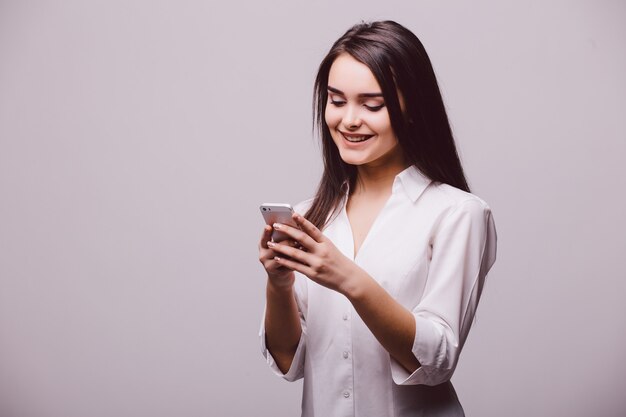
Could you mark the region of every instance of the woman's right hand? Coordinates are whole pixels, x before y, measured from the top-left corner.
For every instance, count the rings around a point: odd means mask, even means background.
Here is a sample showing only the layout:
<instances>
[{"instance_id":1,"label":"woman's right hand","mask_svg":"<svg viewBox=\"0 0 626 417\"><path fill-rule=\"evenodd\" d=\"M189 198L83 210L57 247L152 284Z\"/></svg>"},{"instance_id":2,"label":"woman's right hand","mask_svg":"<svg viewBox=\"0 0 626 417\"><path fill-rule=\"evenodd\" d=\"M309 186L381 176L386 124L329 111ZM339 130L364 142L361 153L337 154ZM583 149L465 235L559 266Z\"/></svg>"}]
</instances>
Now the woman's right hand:
<instances>
[{"instance_id":1,"label":"woman's right hand","mask_svg":"<svg viewBox=\"0 0 626 417\"><path fill-rule=\"evenodd\" d=\"M267 224L263 230L261 239L259 243L259 260L267 272L269 284L270 284L276 288L284 289L292 287L295 280L295 276L293 270L281 265L273 259L278 254L267 246L267 242L271 240L273 228ZM290 244L295 245L295 242L289 242Z\"/></svg>"},{"instance_id":2,"label":"woman's right hand","mask_svg":"<svg viewBox=\"0 0 626 417\"><path fill-rule=\"evenodd\" d=\"M290 368L302 333L302 328L294 290L295 274L293 270L281 265L274 258L278 254L268 247L267 242L271 240L273 230L272 226L265 226L259 244L259 259L266 271L268 276L266 289L265 330L265 344L274 359L280 371L285 375ZM294 247L298 244L293 241L281 241Z\"/></svg>"}]
</instances>

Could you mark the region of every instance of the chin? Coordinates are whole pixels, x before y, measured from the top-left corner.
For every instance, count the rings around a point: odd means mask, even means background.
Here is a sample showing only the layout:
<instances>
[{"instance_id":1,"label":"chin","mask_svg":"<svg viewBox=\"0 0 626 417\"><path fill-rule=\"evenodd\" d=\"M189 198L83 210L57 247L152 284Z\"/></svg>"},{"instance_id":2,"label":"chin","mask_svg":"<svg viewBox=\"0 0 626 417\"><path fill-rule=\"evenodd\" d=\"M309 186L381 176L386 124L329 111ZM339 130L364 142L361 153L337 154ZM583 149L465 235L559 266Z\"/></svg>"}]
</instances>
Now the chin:
<instances>
[{"instance_id":1,"label":"chin","mask_svg":"<svg viewBox=\"0 0 626 417\"><path fill-rule=\"evenodd\" d=\"M366 155L355 155L351 152L347 151L349 152L340 152L340 156L343 161L347 164L356 166L365 164L369 161Z\"/></svg>"}]
</instances>

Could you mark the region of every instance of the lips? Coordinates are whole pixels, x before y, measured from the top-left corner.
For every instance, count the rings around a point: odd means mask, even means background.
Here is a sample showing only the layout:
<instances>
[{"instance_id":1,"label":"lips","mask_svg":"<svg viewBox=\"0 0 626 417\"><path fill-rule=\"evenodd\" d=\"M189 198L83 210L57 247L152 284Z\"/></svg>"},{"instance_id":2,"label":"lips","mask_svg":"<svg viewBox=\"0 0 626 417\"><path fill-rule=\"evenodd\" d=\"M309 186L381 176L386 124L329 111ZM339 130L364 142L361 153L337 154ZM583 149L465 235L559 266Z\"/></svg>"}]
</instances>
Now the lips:
<instances>
[{"instance_id":1,"label":"lips","mask_svg":"<svg viewBox=\"0 0 626 417\"><path fill-rule=\"evenodd\" d=\"M373 137L374 135L352 133L350 133L339 131L339 132L344 138L346 140L352 143L356 143L363 142Z\"/></svg>"}]
</instances>

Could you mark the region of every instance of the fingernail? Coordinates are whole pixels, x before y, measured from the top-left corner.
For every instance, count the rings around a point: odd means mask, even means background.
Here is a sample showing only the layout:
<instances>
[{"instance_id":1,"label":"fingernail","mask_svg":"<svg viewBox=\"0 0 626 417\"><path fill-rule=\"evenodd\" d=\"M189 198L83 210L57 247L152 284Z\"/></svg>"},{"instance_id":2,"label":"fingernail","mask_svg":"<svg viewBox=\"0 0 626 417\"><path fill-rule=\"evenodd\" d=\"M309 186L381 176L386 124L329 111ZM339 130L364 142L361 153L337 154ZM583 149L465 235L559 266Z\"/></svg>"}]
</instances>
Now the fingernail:
<instances>
[{"instance_id":1,"label":"fingernail","mask_svg":"<svg viewBox=\"0 0 626 417\"><path fill-rule=\"evenodd\" d=\"M282 259L280 257L276 256L273 258L277 261L280 261Z\"/></svg>"},{"instance_id":2,"label":"fingernail","mask_svg":"<svg viewBox=\"0 0 626 417\"><path fill-rule=\"evenodd\" d=\"M278 223L274 223L273 226L275 229L280 229L281 225Z\"/></svg>"},{"instance_id":3,"label":"fingernail","mask_svg":"<svg viewBox=\"0 0 626 417\"><path fill-rule=\"evenodd\" d=\"M275 243L270 241L268 241L267 244L268 247L273 248L275 245Z\"/></svg>"}]
</instances>

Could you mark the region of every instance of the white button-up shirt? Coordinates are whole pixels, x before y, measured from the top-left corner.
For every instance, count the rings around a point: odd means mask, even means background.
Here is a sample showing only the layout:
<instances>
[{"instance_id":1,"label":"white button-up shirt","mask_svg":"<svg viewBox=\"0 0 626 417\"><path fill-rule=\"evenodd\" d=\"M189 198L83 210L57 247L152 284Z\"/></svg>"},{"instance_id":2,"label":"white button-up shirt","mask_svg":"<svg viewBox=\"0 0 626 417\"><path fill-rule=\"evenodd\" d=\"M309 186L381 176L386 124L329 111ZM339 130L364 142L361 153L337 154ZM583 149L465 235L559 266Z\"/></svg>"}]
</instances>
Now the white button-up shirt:
<instances>
[{"instance_id":1,"label":"white button-up shirt","mask_svg":"<svg viewBox=\"0 0 626 417\"><path fill-rule=\"evenodd\" d=\"M415 338L412 349L421 366L411 374L392 358L376 339L345 296L322 286L297 273L294 291L301 318L302 335L290 368L285 375L279 370L265 344L264 322L261 326L260 335L263 355L275 373L290 381L304 377L302 417L353 416L357 417L460 416L465 415L449 380L456 366L461 349L470 329L486 276L496 258L496 232L490 208L479 197L448 185L431 181L412 165L395 177L390 198L376 219L355 257L352 230L345 210L346 196L339 212L323 231L343 253L371 275L393 298L414 314L416 325ZM312 202L308 200L296 206L296 211L303 214Z\"/></svg>"}]
</instances>

